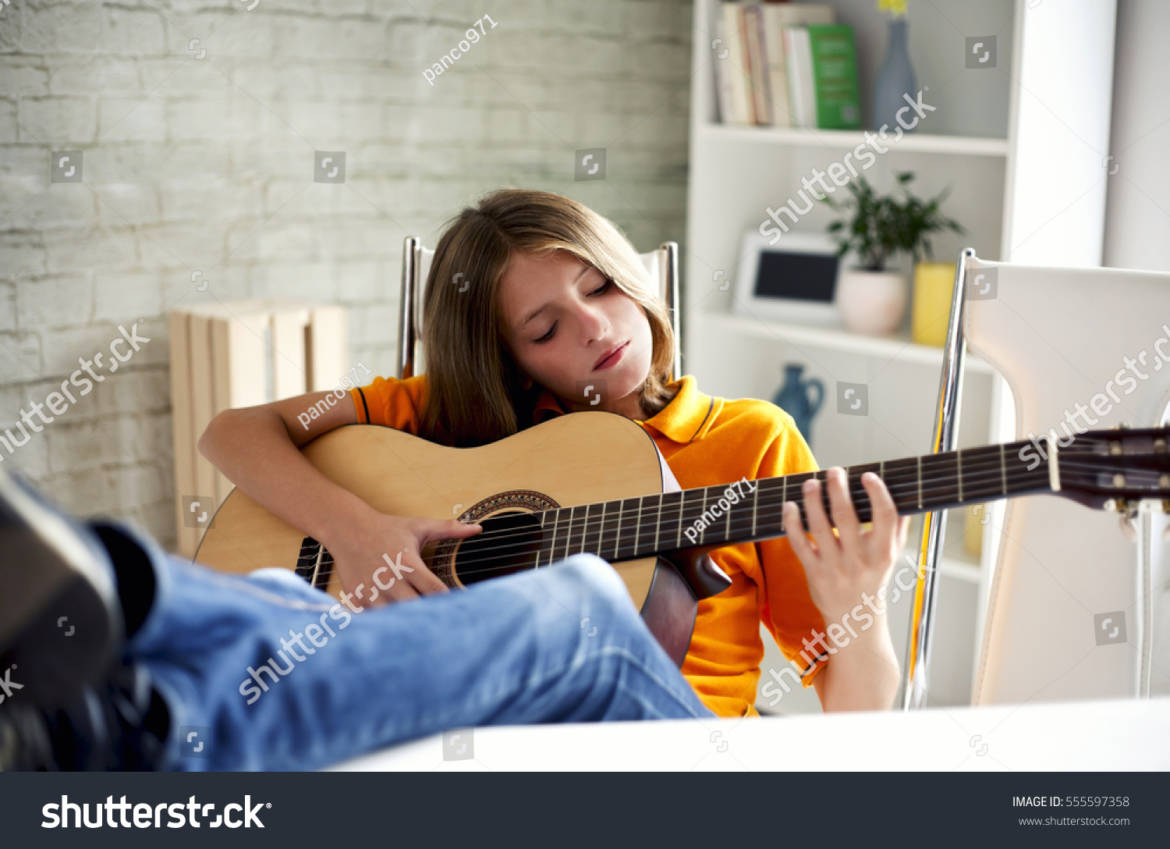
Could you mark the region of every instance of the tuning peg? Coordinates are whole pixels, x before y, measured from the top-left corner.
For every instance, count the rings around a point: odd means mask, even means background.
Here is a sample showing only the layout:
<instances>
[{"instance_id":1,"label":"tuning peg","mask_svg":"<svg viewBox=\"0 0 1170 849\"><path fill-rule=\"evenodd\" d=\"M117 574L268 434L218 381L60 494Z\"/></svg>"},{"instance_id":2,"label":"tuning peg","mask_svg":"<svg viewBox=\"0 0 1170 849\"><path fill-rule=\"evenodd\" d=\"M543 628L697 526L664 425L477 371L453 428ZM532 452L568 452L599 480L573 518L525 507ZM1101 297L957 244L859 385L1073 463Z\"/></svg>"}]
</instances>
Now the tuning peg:
<instances>
[{"instance_id":1,"label":"tuning peg","mask_svg":"<svg viewBox=\"0 0 1170 849\"><path fill-rule=\"evenodd\" d=\"M1127 514L1123 513L1118 517L1120 527L1125 536L1131 541L1136 542L1137 533L1136 532L1136 526L1133 517Z\"/></svg>"},{"instance_id":2,"label":"tuning peg","mask_svg":"<svg viewBox=\"0 0 1170 849\"><path fill-rule=\"evenodd\" d=\"M1124 535L1131 541L1136 542L1137 536L1137 513L1136 506L1128 510L1123 510L1119 516L1119 525ZM1163 540L1170 540L1170 522L1167 522L1163 529L1162 534ZM1163 511L1170 514L1170 500L1163 500Z\"/></svg>"}]
</instances>

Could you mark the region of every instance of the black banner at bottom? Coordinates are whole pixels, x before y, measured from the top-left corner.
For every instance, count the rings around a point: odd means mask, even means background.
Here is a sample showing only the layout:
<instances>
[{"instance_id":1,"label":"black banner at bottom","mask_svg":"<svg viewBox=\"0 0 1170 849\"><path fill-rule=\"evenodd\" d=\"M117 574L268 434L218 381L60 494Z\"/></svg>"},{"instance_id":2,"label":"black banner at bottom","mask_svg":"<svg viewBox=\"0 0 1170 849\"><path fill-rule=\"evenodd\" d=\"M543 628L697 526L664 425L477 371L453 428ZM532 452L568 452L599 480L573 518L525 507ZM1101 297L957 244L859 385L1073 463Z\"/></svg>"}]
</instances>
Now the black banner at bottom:
<instances>
[{"instance_id":1,"label":"black banner at bottom","mask_svg":"<svg viewBox=\"0 0 1170 849\"><path fill-rule=\"evenodd\" d=\"M246 840L249 846L306 845L315 840L470 841L505 840L512 844L544 844L678 840L686 846L709 842L713 847L750 838L772 841L909 839L948 843L957 838L1017 840L1040 846L1087 843L1161 845L1167 832L1164 807L1170 802L1170 773L906 773L620 773L402 773L0 774L0 830L4 846L117 845L204 845L211 839L224 846Z\"/></svg>"}]
</instances>

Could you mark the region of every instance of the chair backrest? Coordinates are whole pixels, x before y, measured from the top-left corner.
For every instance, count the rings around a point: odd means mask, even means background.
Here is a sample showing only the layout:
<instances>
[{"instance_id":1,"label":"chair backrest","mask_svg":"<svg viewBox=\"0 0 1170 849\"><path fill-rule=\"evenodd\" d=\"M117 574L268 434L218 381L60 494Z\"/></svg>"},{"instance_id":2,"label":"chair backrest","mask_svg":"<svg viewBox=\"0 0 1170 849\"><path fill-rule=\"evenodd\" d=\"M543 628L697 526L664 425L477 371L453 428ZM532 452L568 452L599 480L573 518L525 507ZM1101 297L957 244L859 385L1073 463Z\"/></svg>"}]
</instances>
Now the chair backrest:
<instances>
[{"instance_id":1,"label":"chair backrest","mask_svg":"<svg viewBox=\"0 0 1170 849\"><path fill-rule=\"evenodd\" d=\"M403 379L423 372L425 363L418 360L420 350L419 337L422 327L421 289L428 276L434 253L432 249L424 248L417 237L409 236L404 240L399 325L399 343L397 363L398 377ZM658 291L668 309L675 340L670 381L681 375L681 338L678 269L678 244L670 240L661 244L656 250L639 255L650 278L658 284Z\"/></svg>"},{"instance_id":2,"label":"chair backrest","mask_svg":"<svg viewBox=\"0 0 1170 849\"><path fill-rule=\"evenodd\" d=\"M1017 265L980 260L969 247L960 255L940 387L935 451L954 449L965 347L991 364L1003 378L1015 407L1014 439L1068 437L1083 430L1163 425L1170 407L1170 274L1107 268L1060 268ZM1143 500L1133 541L1121 531L1116 513L1092 511L1066 498L1034 496L998 503L992 514L995 555L972 702L982 704L1149 695L1153 646L1170 636L1164 629L1157 641L1153 612L1168 601L1158 578L1166 518L1160 506ZM906 707L922 706L932 623L933 590L928 589L922 615L911 629L911 649L922 661L916 670L907 666ZM932 575L941 549L944 521L924 532L927 574ZM1146 379L1121 377L1132 362Z\"/></svg>"}]
</instances>

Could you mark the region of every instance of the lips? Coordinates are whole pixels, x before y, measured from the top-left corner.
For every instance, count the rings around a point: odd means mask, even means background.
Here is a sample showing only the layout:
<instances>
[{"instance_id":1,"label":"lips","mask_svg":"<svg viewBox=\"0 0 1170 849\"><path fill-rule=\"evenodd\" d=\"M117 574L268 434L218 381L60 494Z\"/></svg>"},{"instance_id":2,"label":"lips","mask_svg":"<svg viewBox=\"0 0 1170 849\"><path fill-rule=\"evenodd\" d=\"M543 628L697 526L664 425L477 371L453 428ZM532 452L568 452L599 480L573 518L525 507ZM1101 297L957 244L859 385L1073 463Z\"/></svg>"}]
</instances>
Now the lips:
<instances>
[{"instance_id":1,"label":"lips","mask_svg":"<svg viewBox=\"0 0 1170 849\"><path fill-rule=\"evenodd\" d=\"M609 350L595 363L594 370L596 370L600 368L616 354L626 348L629 343L629 339L627 341Z\"/></svg>"}]
</instances>

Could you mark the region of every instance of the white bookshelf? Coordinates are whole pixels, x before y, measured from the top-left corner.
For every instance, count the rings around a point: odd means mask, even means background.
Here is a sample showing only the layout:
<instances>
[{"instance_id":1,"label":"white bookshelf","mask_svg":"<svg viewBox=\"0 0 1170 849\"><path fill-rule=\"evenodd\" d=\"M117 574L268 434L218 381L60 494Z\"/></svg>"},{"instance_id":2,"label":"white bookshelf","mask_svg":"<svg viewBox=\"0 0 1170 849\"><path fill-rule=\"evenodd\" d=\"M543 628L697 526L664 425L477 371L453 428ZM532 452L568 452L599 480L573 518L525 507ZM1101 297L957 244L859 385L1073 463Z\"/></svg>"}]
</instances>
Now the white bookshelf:
<instances>
[{"instance_id":1,"label":"white bookshelf","mask_svg":"<svg viewBox=\"0 0 1170 849\"><path fill-rule=\"evenodd\" d=\"M922 198L950 189L942 210L968 228L965 235L945 234L932 239L936 260L954 261L965 245L984 258L1063 265L1094 265L1100 262L1104 208L1104 176L1099 156L1085 147L1108 148L1109 81L1099 82L1101 63L1112 59L1114 4L1109 0L1068 0L1059 4L1030 4L1026 1L908 0L910 57L925 101L937 108L889 148L864 175L880 191L893 188L895 171L914 170L913 191ZM792 324L732 312L732 290L742 236L768 218L766 210L796 196L802 178L865 142L865 132L718 124L713 65L717 0L694 0L688 224L683 266L685 367L712 395L771 399L781 384L783 363L800 362L825 384L825 401L807 436L822 468L923 454L931 450L942 349L915 344L909 336L910 309L896 334L878 339L839 329ZM928 702L932 705L969 704L995 552L995 512L984 530L980 558L964 550L964 510L950 512L940 578ZM1010 439L1013 412L1006 386L988 363L968 355L958 448ZM855 29L864 127L870 127L873 83L886 50L887 19L873 0L830 0L838 21ZM835 411L834 381L865 382L870 394L867 416L843 415ZM963 60L967 36L996 35L996 69L967 69ZM760 700L760 709L782 713L816 712L821 708L812 688L787 694L779 708ZM907 596L891 609L891 636L904 668L910 610ZM815 205L792 231L822 233L833 215L824 205ZM1100 189L1068 212L1064 194L1101 173ZM787 664L765 630L764 675ZM1064 139L1088 139L1086 145L1042 143L1060 120ZM920 540L922 517L914 518L907 548L913 556Z\"/></svg>"},{"instance_id":2,"label":"white bookshelf","mask_svg":"<svg viewBox=\"0 0 1170 849\"><path fill-rule=\"evenodd\" d=\"M706 123L697 128L700 135L717 139L726 138L741 142L768 144L781 144L851 150L865 142L864 131L834 130L815 130L794 128L754 127ZM915 152L997 157L1006 157L1008 150L1007 140L1000 138L985 138L922 134L906 134L896 141L890 141L889 148L902 152Z\"/></svg>"},{"instance_id":3,"label":"white bookshelf","mask_svg":"<svg viewBox=\"0 0 1170 849\"><path fill-rule=\"evenodd\" d=\"M780 338L813 346L825 347L880 359L906 361L941 368L943 349L914 342L908 329L902 326L896 334L878 337L853 333L841 328L805 325L755 318L747 315L713 312L708 317L708 321L732 332L767 338ZM992 374L992 366L974 355L968 355L966 361L967 371L985 374Z\"/></svg>"}]
</instances>

